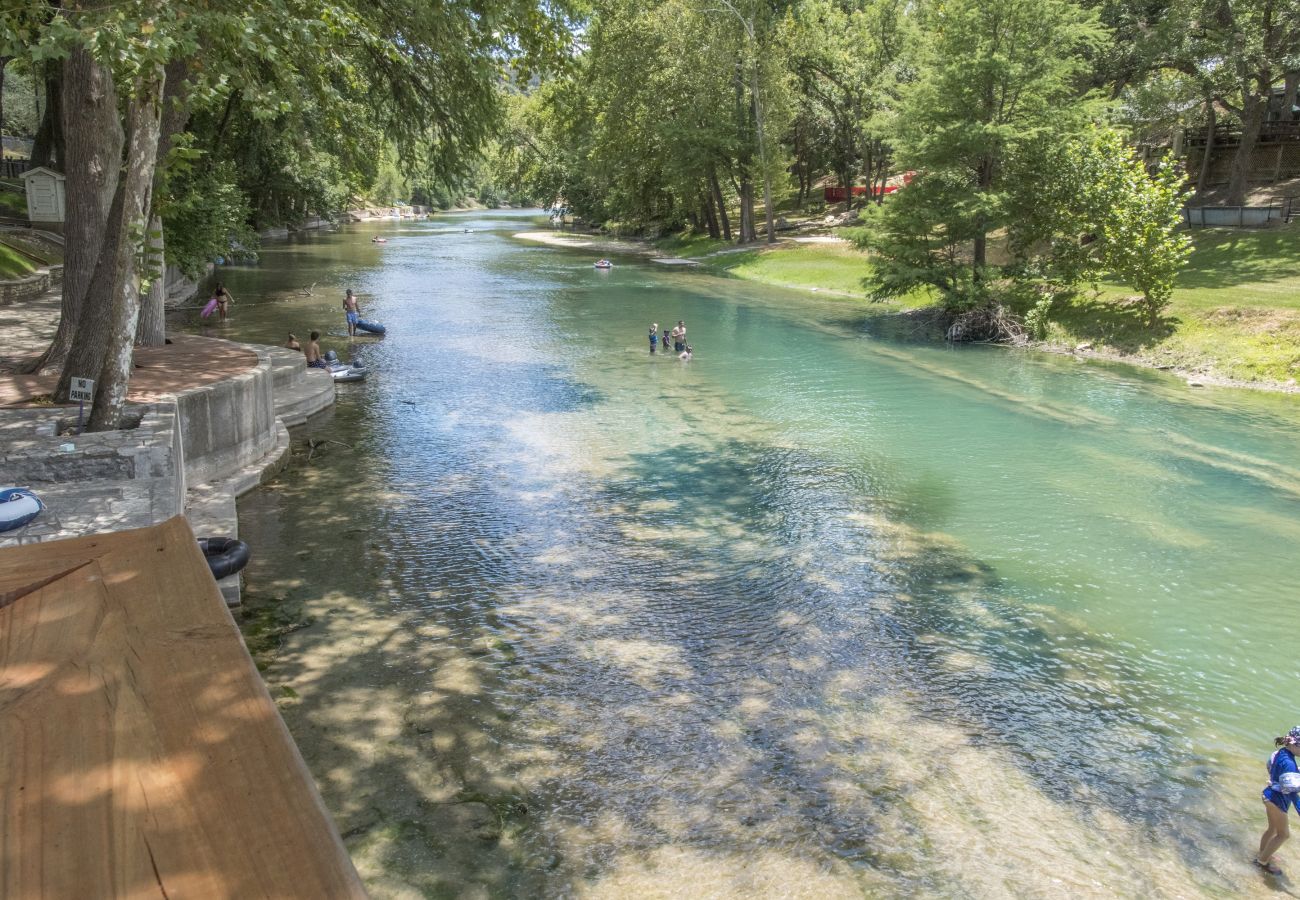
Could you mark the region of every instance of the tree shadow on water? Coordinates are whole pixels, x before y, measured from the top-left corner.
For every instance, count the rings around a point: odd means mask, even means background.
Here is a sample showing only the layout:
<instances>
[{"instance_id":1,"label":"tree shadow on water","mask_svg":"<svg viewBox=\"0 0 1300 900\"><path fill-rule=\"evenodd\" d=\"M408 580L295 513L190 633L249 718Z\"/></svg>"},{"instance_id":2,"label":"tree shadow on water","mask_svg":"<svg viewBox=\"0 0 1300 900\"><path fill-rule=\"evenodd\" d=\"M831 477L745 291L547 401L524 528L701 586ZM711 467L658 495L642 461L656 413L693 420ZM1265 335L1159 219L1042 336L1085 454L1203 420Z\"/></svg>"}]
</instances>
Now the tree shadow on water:
<instances>
[{"instance_id":1,"label":"tree shadow on water","mask_svg":"<svg viewBox=\"0 0 1300 900\"><path fill-rule=\"evenodd\" d=\"M691 848L716 860L778 858L783 866L846 867L876 889L952 891L961 877L934 871L925 822L898 828L926 777L889 762L897 755L932 751L910 745L909 728L937 727L1012 764L1065 814L1085 822L1102 810L1136 832L1169 833L1191 868L1200 865L1194 848L1220 839L1194 808L1205 762L1181 747L1174 718L1177 694L1130 654L1039 609L1029 610L993 570L948 541L903 524L863 467L803 449L733 439L633 453L609 476L546 495L540 507L511 508L506 494L470 493L437 501L454 528L411 533L374 527L372 540L341 541L329 510L366 489L349 465L325 465L310 478L258 495L244 515L250 541L295 548L255 567L250 607L303 607L279 618L283 648L266 675L373 892L410 885L431 894L476 884L494 895L557 895L600 880L627 860L667 848ZM1089 747L1064 765L1055 747ZM874 714L902 703L895 720Z\"/></svg>"}]
</instances>

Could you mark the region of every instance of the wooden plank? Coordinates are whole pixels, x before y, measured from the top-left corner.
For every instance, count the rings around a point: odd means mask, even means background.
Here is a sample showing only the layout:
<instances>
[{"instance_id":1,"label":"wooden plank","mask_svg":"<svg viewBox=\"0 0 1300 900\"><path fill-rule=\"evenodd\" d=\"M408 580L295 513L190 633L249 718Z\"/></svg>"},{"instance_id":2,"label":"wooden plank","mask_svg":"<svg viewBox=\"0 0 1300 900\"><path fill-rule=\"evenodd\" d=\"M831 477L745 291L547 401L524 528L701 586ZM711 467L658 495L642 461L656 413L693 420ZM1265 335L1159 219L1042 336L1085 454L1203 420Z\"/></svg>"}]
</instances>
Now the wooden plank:
<instances>
[{"instance_id":1,"label":"wooden plank","mask_svg":"<svg viewBox=\"0 0 1300 900\"><path fill-rule=\"evenodd\" d=\"M183 517L152 528L0 551L0 590L24 592L0 611L0 830L0 897L359 897L365 894L305 766L246 651Z\"/></svg>"}]
</instances>

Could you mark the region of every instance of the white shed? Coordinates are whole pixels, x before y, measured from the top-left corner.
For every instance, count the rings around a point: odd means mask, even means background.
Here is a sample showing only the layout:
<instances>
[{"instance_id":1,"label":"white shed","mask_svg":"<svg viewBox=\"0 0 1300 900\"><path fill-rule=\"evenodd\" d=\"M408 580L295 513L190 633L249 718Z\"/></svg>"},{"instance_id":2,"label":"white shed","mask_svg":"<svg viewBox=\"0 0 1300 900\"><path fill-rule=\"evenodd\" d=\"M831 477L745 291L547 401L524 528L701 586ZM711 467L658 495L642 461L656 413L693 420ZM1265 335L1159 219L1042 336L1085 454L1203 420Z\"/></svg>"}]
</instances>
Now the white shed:
<instances>
[{"instance_id":1,"label":"white shed","mask_svg":"<svg viewBox=\"0 0 1300 900\"><path fill-rule=\"evenodd\" d=\"M34 223L63 224L65 216L65 175L44 167L36 167L21 174L20 178L25 182L28 212L28 218Z\"/></svg>"}]
</instances>

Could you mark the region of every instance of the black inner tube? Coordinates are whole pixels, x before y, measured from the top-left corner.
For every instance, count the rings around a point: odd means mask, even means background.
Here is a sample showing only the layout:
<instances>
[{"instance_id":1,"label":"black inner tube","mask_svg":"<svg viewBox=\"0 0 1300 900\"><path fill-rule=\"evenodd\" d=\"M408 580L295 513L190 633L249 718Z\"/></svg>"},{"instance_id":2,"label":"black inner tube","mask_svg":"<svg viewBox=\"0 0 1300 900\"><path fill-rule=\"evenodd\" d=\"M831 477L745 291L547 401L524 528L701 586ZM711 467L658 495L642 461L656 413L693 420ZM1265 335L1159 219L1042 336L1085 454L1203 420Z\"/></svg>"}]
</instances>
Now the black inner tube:
<instances>
[{"instance_id":1,"label":"black inner tube","mask_svg":"<svg viewBox=\"0 0 1300 900\"><path fill-rule=\"evenodd\" d=\"M199 538L198 543L216 580L220 580L242 570L251 559L251 549L247 543L230 537L215 537L211 538Z\"/></svg>"}]
</instances>

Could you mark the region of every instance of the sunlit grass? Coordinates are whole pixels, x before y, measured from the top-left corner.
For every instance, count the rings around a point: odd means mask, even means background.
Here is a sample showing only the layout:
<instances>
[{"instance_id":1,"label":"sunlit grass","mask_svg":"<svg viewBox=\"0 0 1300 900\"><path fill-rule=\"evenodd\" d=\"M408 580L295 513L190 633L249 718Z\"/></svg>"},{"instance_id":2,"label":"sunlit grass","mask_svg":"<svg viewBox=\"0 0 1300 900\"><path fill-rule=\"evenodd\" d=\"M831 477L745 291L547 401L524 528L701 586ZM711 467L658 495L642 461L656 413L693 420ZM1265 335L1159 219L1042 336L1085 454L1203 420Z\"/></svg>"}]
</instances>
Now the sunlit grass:
<instances>
[{"instance_id":1,"label":"sunlit grass","mask_svg":"<svg viewBox=\"0 0 1300 900\"><path fill-rule=\"evenodd\" d=\"M1226 377L1246 381L1286 381L1300 376L1300 229L1293 227L1267 230L1202 231L1192 234L1195 248L1162 321L1152 326L1125 300L1135 294L1133 288L1113 281L1100 283L1098 292L1087 291L1053 311L1053 338L1065 342L1088 342L1161 365L1210 369Z\"/></svg>"},{"instance_id":2,"label":"sunlit grass","mask_svg":"<svg viewBox=\"0 0 1300 900\"><path fill-rule=\"evenodd\" d=\"M18 278L32 273L36 268L36 264L4 244L0 244L0 279L7 279Z\"/></svg>"}]
</instances>

